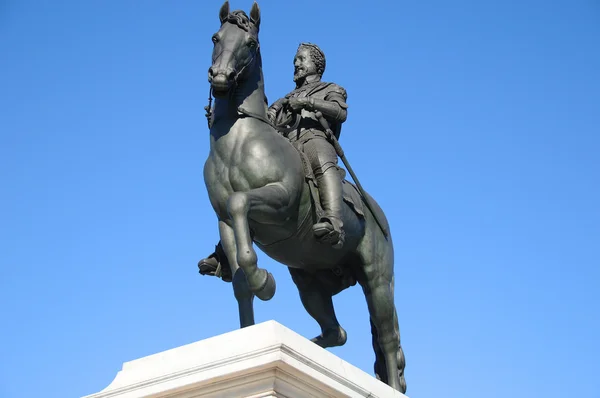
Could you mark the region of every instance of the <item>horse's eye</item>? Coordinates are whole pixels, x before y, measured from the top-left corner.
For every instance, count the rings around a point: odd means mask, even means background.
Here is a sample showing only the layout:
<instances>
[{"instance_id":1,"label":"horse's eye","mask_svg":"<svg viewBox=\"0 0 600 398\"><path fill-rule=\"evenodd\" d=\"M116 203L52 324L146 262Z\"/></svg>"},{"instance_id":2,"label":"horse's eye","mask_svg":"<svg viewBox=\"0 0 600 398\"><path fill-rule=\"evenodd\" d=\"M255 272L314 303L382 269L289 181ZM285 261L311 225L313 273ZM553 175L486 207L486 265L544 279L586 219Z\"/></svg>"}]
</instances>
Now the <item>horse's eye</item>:
<instances>
[{"instance_id":1,"label":"horse's eye","mask_svg":"<svg viewBox=\"0 0 600 398\"><path fill-rule=\"evenodd\" d=\"M213 35L212 38L212 42L216 44L218 41L219 40L217 36L215 35Z\"/></svg>"},{"instance_id":2,"label":"horse's eye","mask_svg":"<svg viewBox=\"0 0 600 398\"><path fill-rule=\"evenodd\" d=\"M252 49L254 49L257 45L256 41L252 40L251 39L248 43L248 46Z\"/></svg>"}]
</instances>

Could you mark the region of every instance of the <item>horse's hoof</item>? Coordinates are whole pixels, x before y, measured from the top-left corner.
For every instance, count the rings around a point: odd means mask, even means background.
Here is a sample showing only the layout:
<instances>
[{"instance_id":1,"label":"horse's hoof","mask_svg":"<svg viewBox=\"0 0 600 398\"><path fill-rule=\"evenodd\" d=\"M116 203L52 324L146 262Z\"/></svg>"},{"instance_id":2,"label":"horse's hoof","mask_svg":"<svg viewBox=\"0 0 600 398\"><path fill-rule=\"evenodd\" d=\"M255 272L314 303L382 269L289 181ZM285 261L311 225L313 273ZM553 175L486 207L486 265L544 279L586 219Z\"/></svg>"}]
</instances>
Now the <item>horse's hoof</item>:
<instances>
[{"instance_id":1,"label":"horse's hoof","mask_svg":"<svg viewBox=\"0 0 600 398\"><path fill-rule=\"evenodd\" d=\"M266 275L261 279L261 275L258 276L258 278L263 280L262 283L257 283L260 287L255 290L251 288L256 296L260 299L264 301L268 301L274 296L276 289L276 285L275 280L271 273L263 269L258 269L257 274Z\"/></svg>"},{"instance_id":2,"label":"horse's hoof","mask_svg":"<svg viewBox=\"0 0 600 398\"><path fill-rule=\"evenodd\" d=\"M407 386L404 375L403 377L402 375L400 378L400 386L399 391L404 394L405 394L407 390Z\"/></svg>"},{"instance_id":3,"label":"horse's hoof","mask_svg":"<svg viewBox=\"0 0 600 398\"><path fill-rule=\"evenodd\" d=\"M340 326L336 329L329 329L324 333L310 340L323 348L327 348L332 347L341 346L345 344L347 340L347 335L345 330Z\"/></svg>"}]
</instances>

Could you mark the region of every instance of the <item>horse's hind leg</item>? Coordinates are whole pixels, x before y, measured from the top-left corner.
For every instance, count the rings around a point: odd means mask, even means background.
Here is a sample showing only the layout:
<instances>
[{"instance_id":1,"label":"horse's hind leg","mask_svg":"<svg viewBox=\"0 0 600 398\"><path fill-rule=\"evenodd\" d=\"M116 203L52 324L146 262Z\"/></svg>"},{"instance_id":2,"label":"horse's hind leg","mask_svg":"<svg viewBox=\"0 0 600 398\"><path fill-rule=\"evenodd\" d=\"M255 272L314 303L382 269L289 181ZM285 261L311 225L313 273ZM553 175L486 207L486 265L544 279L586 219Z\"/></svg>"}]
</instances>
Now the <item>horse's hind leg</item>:
<instances>
[{"instance_id":1,"label":"horse's hind leg","mask_svg":"<svg viewBox=\"0 0 600 398\"><path fill-rule=\"evenodd\" d=\"M251 291L262 300L270 300L275 293L275 280L271 274L257 266L257 256L254 249L248 221L249 215L256 219L266 219L270 221L285 218L285 212L289 207L290 198L288 193L281 183L274 183L244 192L235 192L228 198L227 209L232 220L237 252L237 262L244 271Z\"/></svg>"},{"instance_id":2,"label":"horse's hind leg","mask_svg":"<svg viewBox=\"0 0 600 398\"><path fill-rule=\"evenodd\" d=\"M379 344L378 337L378 332L372 321L371 322L372 343L376 359L374 365L374 370L376 377L384 383L388 384L388 377L384 354ZM400 379L401 391L406 392L406 383L404 378L405 358L401 345L399 345L397 353L397 363L398 375ZM397 318L395 322L397 325Z\"/></svg>"},{"instance_id":3,"label":"horse's hind leg","mask_svg":"<svg viewBox=\"0 0 600 398\"><path fill-rule=\"evenodd\" d=\"M333 305L332 296L319 282L314 274L300 269L288 268L294 282L298 289L302 304L312 318L316 320L323 332L318 336L310 340L324 348L339 346L345 344L347 337L345 330L340 325L335 314Z\"/></svg>"},{"instance_id":4,"label":"horse's hind leg","mask_svg":"<svg viewBox=\"0 0 600 398\"><path fill-rule=\"evenodd\" d=\"M235 239L233 231L226 223L219 221L219 231L222 245L230 266L233 277L232 282L235 297L238 303L239 310L240 324L241 329L255 324L253 306L253 300L254 296L249 287L243 270L239 266L236 259L236 250Z\"/></svg>"},{"instance_id":5,"label":"horse's hind leg","mask_svg":"<svg viewBox=\"0 0 600 398\"><path fill-rule=\"evenodd\" d=\"M394 301L394 282L391 267L387 267L384 263L372 264L366 264L363 269L364 273L359 279L365 295L373 328L372 332L377 334L374 343L376 358L375 368L380 378L390 386L402 392L406 392L406 386L403 375L404 359L400 346L400 339L399 330ZM383 364L380 357L383 357Z\"/></svg>"}]
</instances>

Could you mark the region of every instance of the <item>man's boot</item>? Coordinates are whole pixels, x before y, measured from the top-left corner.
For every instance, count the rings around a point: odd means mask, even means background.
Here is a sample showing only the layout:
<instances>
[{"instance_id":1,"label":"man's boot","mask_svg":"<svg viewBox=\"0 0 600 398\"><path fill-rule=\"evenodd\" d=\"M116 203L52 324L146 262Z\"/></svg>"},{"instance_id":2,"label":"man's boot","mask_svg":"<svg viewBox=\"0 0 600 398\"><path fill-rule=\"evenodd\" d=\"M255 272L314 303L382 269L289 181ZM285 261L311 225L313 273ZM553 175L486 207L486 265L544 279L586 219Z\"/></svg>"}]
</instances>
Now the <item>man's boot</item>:
<instances>
[{"instance_id":1,"label":"man's boot","mask_svg":"<svg viewBox=\"0 0 600 398\"><path fill-rule=\"evenodd\" d=\"M318 177L317 181L321 202L324 212L318 223L313 226L313 231L318 240L331 244L334 248L339 249L343 246L345 238L343 229L342 214L343 199L342 196L342 182L338 171L336 167L331 167Z\"/></svg>"},{"instance_id":2,"label":"man's boot","mask_svg":"<svg viewBox=\"0 0 600 398\"><path fill-rule=\"evenodd\" d=\"M231 269L230 268L227 257L220 242L216 245L215 252L210 255L206 258L199 261L198 266L200 274L220 277L223 281L228 282L232 281Z\"/></svg>"}]
</instances>

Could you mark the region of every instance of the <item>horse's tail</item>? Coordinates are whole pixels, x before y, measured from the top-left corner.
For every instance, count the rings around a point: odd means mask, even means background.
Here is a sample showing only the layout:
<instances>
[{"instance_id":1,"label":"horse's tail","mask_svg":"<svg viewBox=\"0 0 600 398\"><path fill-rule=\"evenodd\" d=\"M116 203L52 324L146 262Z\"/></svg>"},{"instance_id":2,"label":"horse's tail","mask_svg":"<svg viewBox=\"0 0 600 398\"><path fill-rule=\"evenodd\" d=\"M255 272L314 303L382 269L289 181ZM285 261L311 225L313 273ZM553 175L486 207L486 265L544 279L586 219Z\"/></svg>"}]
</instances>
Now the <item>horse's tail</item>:
<instances>
[{"instance_id":1,"label":"horse's tail","mask_svg":"<svg viewBox=\"0 0 600 398\"><path fill-rule=\"evenodd\" d=\"M369 193L365 192L366 199L369 201L371 210L365 208L365 211L371 211L376 214L374 214L374 219L376 216L378 221L382 223L381 227L384 227L388 234L387 240L391 241L391 235L390 226L386 216L384 212L380 206L377 202Z\"/></svg>"}]
</instances>

